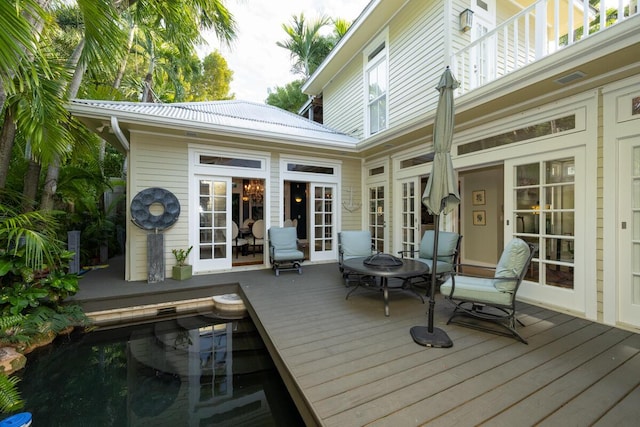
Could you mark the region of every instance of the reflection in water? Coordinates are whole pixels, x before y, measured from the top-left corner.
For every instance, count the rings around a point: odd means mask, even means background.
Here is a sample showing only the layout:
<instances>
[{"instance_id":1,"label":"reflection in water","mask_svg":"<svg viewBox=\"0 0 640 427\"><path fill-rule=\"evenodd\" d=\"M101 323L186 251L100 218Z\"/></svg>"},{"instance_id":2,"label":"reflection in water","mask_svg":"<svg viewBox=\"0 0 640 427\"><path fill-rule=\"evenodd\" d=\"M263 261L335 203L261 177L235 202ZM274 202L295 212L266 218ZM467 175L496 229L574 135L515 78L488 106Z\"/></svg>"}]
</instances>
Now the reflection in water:
<instances>
[{"instance_id":1,"label":"reflection in water","mask_svg":"<svg viewBox=\"0 0 640 427\"><path fill-rule=\"evenodd\" d=\"M226 321L207 316L197 316L91 333L60 340L53 345L36 351L29 356L27 367L21 374L20 388L26 403L25 410L33 413L34 425L51 426L243 426L297 426L303 423L254 326L249 319Z\"/></svg>"}]
</instances>

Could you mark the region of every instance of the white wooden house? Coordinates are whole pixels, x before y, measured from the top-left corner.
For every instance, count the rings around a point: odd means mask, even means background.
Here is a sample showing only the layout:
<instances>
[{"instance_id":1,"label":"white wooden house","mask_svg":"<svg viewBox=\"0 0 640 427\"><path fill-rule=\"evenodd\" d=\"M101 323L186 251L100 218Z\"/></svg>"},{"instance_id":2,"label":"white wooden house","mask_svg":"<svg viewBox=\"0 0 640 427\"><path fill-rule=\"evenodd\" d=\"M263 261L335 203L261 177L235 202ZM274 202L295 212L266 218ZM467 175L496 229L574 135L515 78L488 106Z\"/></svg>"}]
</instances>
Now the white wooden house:
<instances>
[{"instance_id":1,"label":"white wooden house","mask_svg":"<svg viewBox=\"0 0 640 427\"><path fill-rule=\"evenodd\" d=\"M247 216L244 202L234 205L250 181L264 186L264 195L250 201L249 215L263 215L266 229L293 217L300 219L299 233L309 244L309 263L337 260L336 236L339 230L370 228L379 250L394 253L417 243L431 222L420 201L431 166L433 124L437 94L434 88L447 65L462 84L456 94L456 121L452 156L459 180L462 202L458 211L443 218L442 227L463 234L461 258L468 263L495 264L505 242L518 235L538 245L538 254L519 294L522 300L571 313L581 317L636 330L640 329L640 22L636 0L609 1L600 6L613 8L609 19L588 1L534 0L372 0L302 90L323 103L323 126L269 107L237 101L168 105L73 100L69 110L128 154L127 192L129 201L145 188L162 187L176 195L182 208L177 224L165 231L167 260L173 247L195 246L190 259L196 275L232 270L231 217L241 222ZM127 230L126 279L146 279L146 232L130 224Z\"/></svg>"}]
</instances>

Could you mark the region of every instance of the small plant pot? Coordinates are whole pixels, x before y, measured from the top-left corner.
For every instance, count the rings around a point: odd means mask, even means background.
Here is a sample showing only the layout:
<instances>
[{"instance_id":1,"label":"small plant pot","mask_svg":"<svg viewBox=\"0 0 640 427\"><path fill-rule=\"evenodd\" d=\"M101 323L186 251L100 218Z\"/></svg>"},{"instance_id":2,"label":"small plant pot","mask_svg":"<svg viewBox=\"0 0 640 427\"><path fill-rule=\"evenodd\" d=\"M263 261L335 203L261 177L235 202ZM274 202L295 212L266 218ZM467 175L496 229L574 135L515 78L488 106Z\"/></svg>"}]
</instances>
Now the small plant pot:
<instances>
[{"instance_id":1,"label":"small plant pot","mask_svg":"<svg viewBox=\"0 0 640 427\"><path fill-rule=\"evenodd\" d=\"M184 280L188 279L192 277L192 267L191 265L188 265L184 266L173 266L172 269L172 278L176 280Z\"/></svg>"}]
</instances>

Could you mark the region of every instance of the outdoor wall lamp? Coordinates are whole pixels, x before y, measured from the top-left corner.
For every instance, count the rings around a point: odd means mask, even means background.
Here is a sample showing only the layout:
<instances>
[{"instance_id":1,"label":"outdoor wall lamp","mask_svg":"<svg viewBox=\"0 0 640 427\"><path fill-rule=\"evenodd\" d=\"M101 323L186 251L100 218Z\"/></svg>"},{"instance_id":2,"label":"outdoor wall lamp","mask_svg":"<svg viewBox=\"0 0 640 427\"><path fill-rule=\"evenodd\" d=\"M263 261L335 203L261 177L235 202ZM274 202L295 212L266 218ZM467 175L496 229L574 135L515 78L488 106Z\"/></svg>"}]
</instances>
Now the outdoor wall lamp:
<instances>
[{"instance_id":1,"label":"outdoor wall lamp","mask_svg":"<svg viewBox=\"0 0 640 427\"><path fill-rule=\"evenodd\" d=\"M473 20L473 16L474 12L470 9L466 9L460 13L459 18L460 25L460 29L462 32L466 32L470 30L472 27Z\"/></svg>"},{"instance_id":2,"label":"outdoor wall lamp","mask_svg":"<svg viewBox=\"0 0 640 427\"><path fill-rule=\"evenodd\" d=\"M295 202L297 203L301 203L302 201L302 197L298 196L295 197Z\"/></svg>"}]
</instances>

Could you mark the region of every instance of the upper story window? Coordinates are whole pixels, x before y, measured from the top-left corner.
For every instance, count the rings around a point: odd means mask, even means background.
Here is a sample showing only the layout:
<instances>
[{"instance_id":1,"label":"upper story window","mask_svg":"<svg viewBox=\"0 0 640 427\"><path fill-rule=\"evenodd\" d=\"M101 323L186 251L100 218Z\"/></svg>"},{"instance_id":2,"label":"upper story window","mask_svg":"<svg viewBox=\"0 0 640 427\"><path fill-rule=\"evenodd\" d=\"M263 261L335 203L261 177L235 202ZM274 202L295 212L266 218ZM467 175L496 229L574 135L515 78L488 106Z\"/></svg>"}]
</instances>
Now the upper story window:
<instances>
[{"instance_id":1,"label":"upper story window","mask_svg":"<svg viewBox=\"0 0 640 427\"><path fill-rule=\"evenodd\" d=\"M374 40L364 52L364 58L366 94L366 111L367 135L371 136L387 128L388 124L388 33L385 31Z\"/></svg>"}]
</instances>

